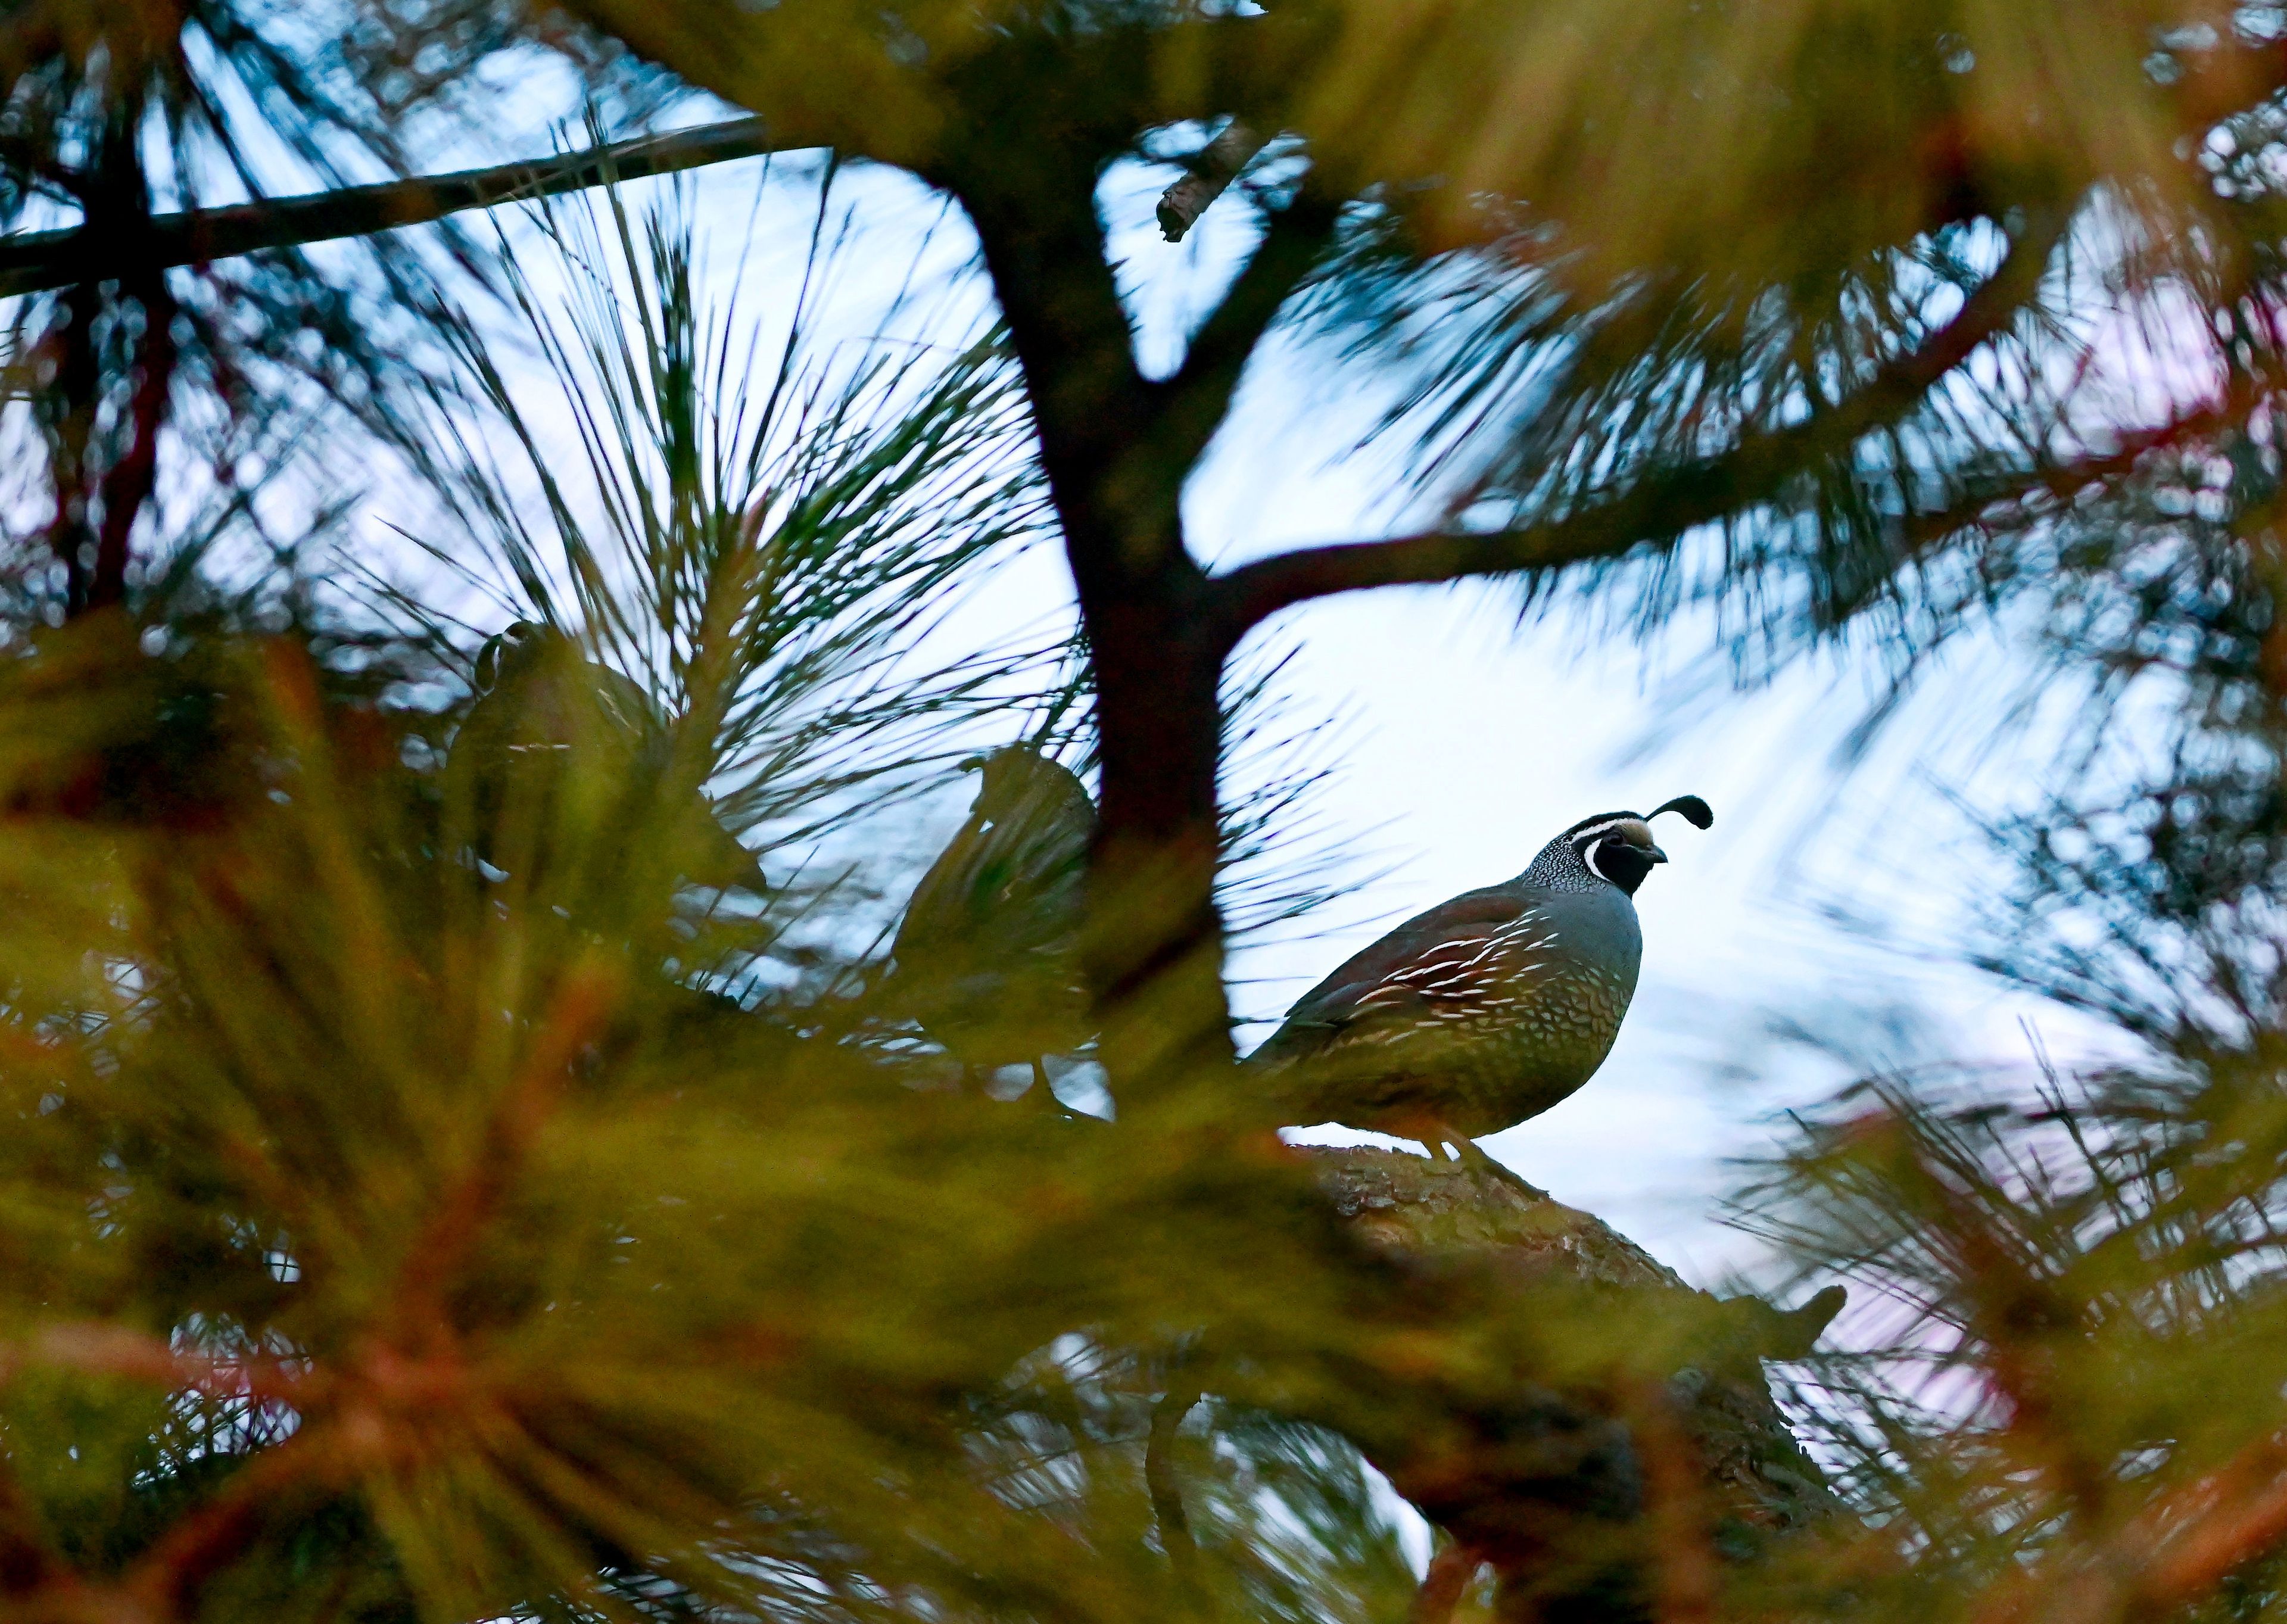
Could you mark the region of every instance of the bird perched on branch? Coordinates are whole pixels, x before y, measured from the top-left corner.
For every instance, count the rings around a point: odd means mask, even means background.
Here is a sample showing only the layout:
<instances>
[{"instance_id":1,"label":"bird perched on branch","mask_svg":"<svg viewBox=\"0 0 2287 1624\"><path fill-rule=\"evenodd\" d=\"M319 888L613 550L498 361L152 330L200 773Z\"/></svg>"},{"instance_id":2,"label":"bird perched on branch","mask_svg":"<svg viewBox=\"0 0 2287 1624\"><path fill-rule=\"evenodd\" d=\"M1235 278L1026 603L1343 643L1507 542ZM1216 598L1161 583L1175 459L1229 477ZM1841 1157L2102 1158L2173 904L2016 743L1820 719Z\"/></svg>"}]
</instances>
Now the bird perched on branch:
<instances>
[{"instance_id":1,"label":"bird perched on branch","mask_svg":"<svg viewBox=\"0 0 2287 1624\"><path fill-rule=\"evenodd\" d=\"M1027 742L1005 746L966 764L981 772L981 785L967 820L922 879L910 899L893 945L894 984L901 1007L965 1066L990 1071L1009 1065L1031 1065L1039 1078L1041 1057L1076 1050L1085 1040L1086 996L1078 957L1087 858L1096 825L1095 805L1079 778Z\"/></svg>"},{"instance_id":2,"label":"bird perched on branch","mask_svg":"<svg viewBox=\"0 0 2287 1624\"><path fill-rule=\"evenodd\" d=\"M1713 815L1701 798L1684 795L1643 816L1621 811L1582 820L1547 844L1523 874L1504 883L1468 892L1411 919L1354 956L1303 996L1251 1060L1272 1072L1282 1102L1297 1122L1329 1121L1452 1146L1463 1160L1490 1166L1470 1141L1542 1113L1587 1083L1610 1050L1635 988L1642 944L1632 897L1654 866L1668 860L1654 839L1649 820L1673 811L1704 829Z\"/></svg>"},{"instance_id":3,"label":"bird perched on branch","mask_svg":"<svg viewBox=\"0 0 2287 1624\"><path fill-rule=\"evenodd\" d=\"M478 817L485 855L491 859L492 834L504 812L527 820L545 852L575 832L608 861L608 843L646 827L664 834L675 874L695 884L764 893L766 883L756 856L717 821L712 804L699 788L670 788L665 781L674 764L674 733L647 693L626 676L588 658L565 632L531 621L517 621L482 646L472 670L478 694L451 747L449 770L461 775ZM654 820L669 813L664 829Z\"/></svg>"}]
</instances>

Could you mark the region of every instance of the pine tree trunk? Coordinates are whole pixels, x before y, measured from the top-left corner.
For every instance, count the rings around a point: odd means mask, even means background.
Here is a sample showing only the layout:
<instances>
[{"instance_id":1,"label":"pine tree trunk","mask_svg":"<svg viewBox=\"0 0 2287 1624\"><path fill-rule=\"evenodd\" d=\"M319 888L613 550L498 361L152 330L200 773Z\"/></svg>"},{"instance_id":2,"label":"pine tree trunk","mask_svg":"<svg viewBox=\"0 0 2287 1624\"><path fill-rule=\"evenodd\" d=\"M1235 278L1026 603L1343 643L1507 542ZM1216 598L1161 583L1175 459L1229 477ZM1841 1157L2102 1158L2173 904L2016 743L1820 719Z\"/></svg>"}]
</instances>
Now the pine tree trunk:
<instances>
[{"instance_id":1,"label":"pine tree trunk","mask_svg":"<svg viewBox=\"0 0 2287 1624\"><path fill-rule=\"evenodd\" d=\"M1041 462L1061 529L1094 665L1101 781L1099 831L1091 867L1088 962L1102 1031L1100 1052L1124 1105L1133 1106L1233 1061L1223 978L1223 926L1215 900L1223 663L1228 651L1206 574L1185 548L1179 506L1188 456L1165 465L1158 455L1169 400L1140 374L1093 204L1095 155L1088 147L1046 141L1016 146L1032 162L1012 162L1008 142L993 142L973 164L950 160L944 182L961 198L977 229L1032 401Z\"/></svg>"}]
</instances>

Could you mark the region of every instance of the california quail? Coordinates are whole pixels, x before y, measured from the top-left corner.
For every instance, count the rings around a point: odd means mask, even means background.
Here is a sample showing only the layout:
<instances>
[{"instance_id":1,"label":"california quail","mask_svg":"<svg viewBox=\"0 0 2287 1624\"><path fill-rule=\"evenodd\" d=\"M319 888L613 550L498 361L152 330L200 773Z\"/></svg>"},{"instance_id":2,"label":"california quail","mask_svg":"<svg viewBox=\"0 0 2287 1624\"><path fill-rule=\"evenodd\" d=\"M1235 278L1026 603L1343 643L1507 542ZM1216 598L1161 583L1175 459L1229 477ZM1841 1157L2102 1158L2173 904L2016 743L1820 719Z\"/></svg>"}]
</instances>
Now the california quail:
<instances>
[{"instance_id":1,"label":"california quail","mask_svg":"<svg viewBox=\"0 0 2287 1624\"><path fill-rule=\"evenodd\" d=\"M1096 820L1094 804L1080 779L1029 743L1005 746L968 764L981 770L981 784L968 819L915 887L894 941L892 986L901 1007L964 1066L989 1070L1013 1064L1038 1066L1042 1055L1067 1052L1084 1042L1086 1001L1078 955L1087 856Z\"/></svg>"},{"instance_id":2,"label":"california quail","mask_svg":"<svg viewBox=\"0 0 2287 1624\"><path fill-rule=\"evenodd\" d=\"M452 749L448 770L460 775L474 802L480 829L489 831L504 807L516 805L543 827L583 828L594 837L643 812L642 797L658 794L672 763L672 730L645 690L622 674L587 658L571 638L551 627L518 620L483 645L472 672L479 698L463 721ZM718 888L741 887L763 895L766 883L756 857L720 824L702 791L679 791L673 836L677 871L692 883Z\"/></svg>"},{"instance_id":3,"label":"california quail","mask_svg":"<svg viewBox=\"0 0 2287 1624\"><path fill-rule=\"evenodd\" d=\"M1468 1161L1481 1157L1468 1142L1545 1112L1584 1085L1609 1053L1634 991L1642 946L1632 896L1654 865L1666 861L1644 816L1620 811L1582 820L1549 842L1515 879L1460 895L1408 921L1349 960L1295 1003L1281 1027L1250 1058L1273 1073L1282 1105L1294 1122L1331 1121L1452 1146ZM1705 829L1713 815L1703 799L1685 795L1666 803L1648 817L1673 811Z\"/></svg>"}]
</instances>

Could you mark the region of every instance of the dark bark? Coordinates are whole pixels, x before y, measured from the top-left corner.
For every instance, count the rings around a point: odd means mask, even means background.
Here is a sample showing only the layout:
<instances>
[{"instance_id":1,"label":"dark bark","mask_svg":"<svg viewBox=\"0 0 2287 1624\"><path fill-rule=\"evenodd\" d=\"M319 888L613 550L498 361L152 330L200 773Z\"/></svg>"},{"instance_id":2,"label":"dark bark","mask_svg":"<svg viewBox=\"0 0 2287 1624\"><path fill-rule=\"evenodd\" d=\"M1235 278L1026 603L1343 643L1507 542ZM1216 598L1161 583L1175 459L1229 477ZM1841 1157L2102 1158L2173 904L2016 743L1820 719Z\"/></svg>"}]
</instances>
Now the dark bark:
<instances>
[{"instance_id":1,"label":"dark bark","mask_svg":"<svg viewBox=\"0 0 2287 1624\"><path fill-rule=\"evenodd\" d=\"M178 354L173 330L176 306L162 269L154 266L128 283L143 321L132 369L132 398L119 432L123 438L101 482L101 520L95 538L94 560L83 606L91 611L124 604L134 523L155 495L161 436L168 412Z\"/></svg>"},{"instance_id":2,"label":"dark bark","mask_svg":"<svg viewBox=\"0 0 2287 1624\"><path fill-rule=\"evenodd\" d=\"M1128 136L1116 123L1096 123L1082 88L1080 106L1046 97L1004 102L982 119L988 143L949 154L940 178L969 211L1028 389L1038 443L1092 654L1096 696L1101 814L1091 869L1087 956L1105 1063L1128 1105L1233 1058L1222 977L1222 925L1213 891L1218 839L1216 776L1221 749L1220 679L1223 658L1205 573L1184 548L1179 499L1194 452L1169 443L1170 397L1141 376L1094 205L1098 171ZM1009 88L1035 83L1012 64L995 64L988 83Z\"/></svg>"},{"instance_id":3,"label":"dark bark","mask_svg":"<svg viewBox=\"0 0 2287 1624\"><path fill-rule=\"evenodd\" d=\"M87 477L101 380L94 329L102 302L98 287L83 282L69 289L59 302L38 350L39 395L35 406L48 447L52 508L44 539L50 551L65 567L67 609L75 609L86 601L86 574L93 560L82 555L88 507Z\"/></svg>"},{"instance_id":4,"label":"dark bark","mask_svg":"<svg viewBox=\"0 0 2287 1624\"><path fill-rule=\"evenodd\" d=\"M109 301L93 281L79 281L59 302L47 337L38 411L48 441L54 509L45 540L66 569L66 613L75 616L123 597L127 536L153 488L158 434L173 373L172 303L146 251L148 192L138 144L145 104L139 92L123 97L99 132L91 163L78 183L86 225L81 229L102 263L116 268L118 297ZM102 432L102 410L113 377L139 366L143 376L107 432ZM140 334L130 333L129 306L143 318Z\"/></svg>"},{"instance_id":5,"label":"dark bark","mask_svg":"<svg viewBox=\"0 0 2287 1624\"><path fill-rule=\"evenodd\" d=\"M1222 749L1221 677L1234 639L1214 584L1185 546L1180 503L1188 476L1220 426L1255 343L1331 240L1336 210L1314 197L1301 198L1270 222L1263 242L1172 378L1154 382L1141 374L1094 202L1102 166L1131 146L1144 109L1136 94L1151 81L1144 44L1096 42L1082 73L1056 41L1015 42L953 85L969 112L969 140L953 139L930 174L968 209L1025 380L1041 457L1094 662L1102 812L1091 867L1087 955L1106 1066L1128 1105L1186 1082L1212 1082L1234 1059L1223 977L1223 924L1214 894L1220 826L1216 784Z\"/></svg>"}]
</instances>

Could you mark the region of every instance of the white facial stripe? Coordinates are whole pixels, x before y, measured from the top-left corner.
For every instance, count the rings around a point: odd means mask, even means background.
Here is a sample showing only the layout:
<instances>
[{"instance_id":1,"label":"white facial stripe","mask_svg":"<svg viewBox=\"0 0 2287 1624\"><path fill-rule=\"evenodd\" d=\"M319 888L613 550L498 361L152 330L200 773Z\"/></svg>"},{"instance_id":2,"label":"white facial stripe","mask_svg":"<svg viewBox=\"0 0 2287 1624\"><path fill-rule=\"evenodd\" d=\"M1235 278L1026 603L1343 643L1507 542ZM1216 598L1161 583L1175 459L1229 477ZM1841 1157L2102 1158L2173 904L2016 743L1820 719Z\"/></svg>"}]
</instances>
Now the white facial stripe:
<instances>
[{"instance_id":1,"label":"white facial stripe","mask_svg":"<svg viewBox=\"0 0 2287 1624\"><path fill-rule=\"evenodd\" d=\"M1576 831L1569 838L1575 847L1584 852L1599 839L1624 825L1636 821L1634 818L1623 816L1607 820Z\"/></svg>"}]
</instances>

